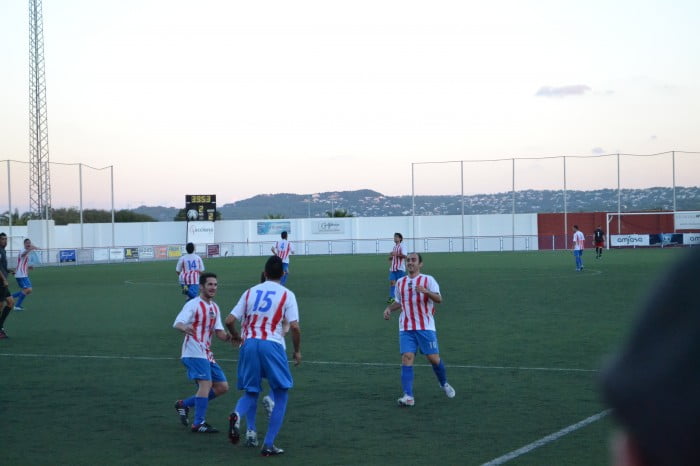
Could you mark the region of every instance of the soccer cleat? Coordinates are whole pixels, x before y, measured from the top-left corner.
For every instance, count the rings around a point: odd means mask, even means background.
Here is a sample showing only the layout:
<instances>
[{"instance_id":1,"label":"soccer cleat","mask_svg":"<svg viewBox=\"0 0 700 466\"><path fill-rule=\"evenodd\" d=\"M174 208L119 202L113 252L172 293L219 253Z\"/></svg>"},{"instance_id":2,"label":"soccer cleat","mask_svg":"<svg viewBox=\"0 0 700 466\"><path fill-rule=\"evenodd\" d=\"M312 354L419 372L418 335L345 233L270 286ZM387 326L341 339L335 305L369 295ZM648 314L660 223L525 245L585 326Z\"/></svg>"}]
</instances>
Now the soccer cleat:
<instances>
[{"instance_id":1,"label":"soccer cleat","mask_svg":"<svg viewBox=\"0 0 700 466\"><path fill-rule=\"evenodd\" d=\"M395 301L394 297L389 297L387 301L387 304L391 304L395 302Z\"/></svg>"},{"instance_id":2,"label":"soccer cleat","mask_svg":"<svg viewBox=\"0 0 700 466\"><path fill-rule=\"evenodd\" d=\"M245 446L248 447L256 447L259 445L258 440L257 434L255 431L251 430L247 430L246 435L245 442Z\"/></svg>"},{"instance_id":3,"label":"soccer cleat","mask_svg":"<svg viewBox=\"0 0 700 466\"><path fill-rule=\"evenodd\" d=\"M175 404L175 408L178 415L182 424L186 426L188 425L188 418L189 408L185 406L182 400L178 400Z\"/></svg>"},{"instance_id":4,"label":"soccer cleat","mask_svg":"<svg viewBox=\"0 0 700 466\"><path fill-rule=\"evenodd\" d=\"M182 285L182 289L181 290L183 295L187 295L189 290L189 287L186 285Z\"/></svg>"},{"instance_id":5,"label":"soccer cleat","mask_svg":"<svg viewBox=\"0 0 700 466\"><path fill-rule=\"evenodd\" d=\"M445 383L441 388L444 390L448 398L454 398L456 394L456 392L452 386L448 383Z\"/></svg>"},{"instance_id":6,"label":"soccer cleat","mask_svg":"<svg viewBox=\"0 0 700 466\"><path fill-rule=\"evenodd\" d=\"M263 398L262 403L264 408L266 412L268 419L270 418L275 405L275 403L269 395L267 395Z\"/></svg>"},{"instance_id":7,"label":"soccer cleat","mask_svg":"<svg viewBox=\"0 0 700 466\"><path fill-rule=\"evenodd\" d=\"M397 400L398 405L404 407L410 407L414 406L415 402L415 401L414 397L406 394L405 394Z\"/></svg>"},{"instance_id":8,"label":"soccer cleat","mask_svg":"<svg viewBox=\"0 0 700 466\"><path fill-rule=\"evenodd\" d=\"M25 309L19 306L15 305L13 308L14 311L22 311Z\"/></svg>"},{"instance_id":9,"label":"soccer cleat","mask_svg":"<svg viewBox=\"0 0 700 466\"><path fill-rule=\"evenodd\" d=\"M229 430L228 435L230 440L232 444L237 444L240 440L240 415L235 411L230 414L229 419Z\"/></svg>"},{"instance_id":10,"label":"soccer cleat","mask_svg":"<svg viewBox=\"0 0 700 466\"><path fill-rule=\"evenodd\" d=\"M284 453L284 450L273 445L271 446L263 446L261 453L262 456L271 456L280 455Z\"/></svg>"},{"instance_id":11,"label":"soccer cleat","mask_svg":"<svg viewBox=\"0 0 700 466\"><path fill-rule=\"evenodd\" d=\"M198 425L193 425L190 430L194 433L219 433L218 429L215 428L209 425L209 424L205 422Z\"/></svg>"},{"instance_id":12,"label":"soccer cleat","mask_svg":"<svg viewBox=\"0 0 700 466\"><path fill-rule=\"evenodd\" d=\"M0 329L0 339L7 339L10 337L5 333L4 329Z\"/></svg>"}]
</instances>

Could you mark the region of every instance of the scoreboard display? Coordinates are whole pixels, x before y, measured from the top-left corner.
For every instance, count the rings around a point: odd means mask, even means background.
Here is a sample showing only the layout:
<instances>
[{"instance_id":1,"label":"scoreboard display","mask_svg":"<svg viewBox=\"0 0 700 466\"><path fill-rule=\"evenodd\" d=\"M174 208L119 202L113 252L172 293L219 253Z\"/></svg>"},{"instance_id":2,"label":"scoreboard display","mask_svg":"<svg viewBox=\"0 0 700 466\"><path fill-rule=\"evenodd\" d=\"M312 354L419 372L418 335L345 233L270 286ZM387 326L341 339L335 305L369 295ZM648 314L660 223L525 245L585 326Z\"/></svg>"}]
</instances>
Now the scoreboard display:
<instances>
[{"instance_id":1,"label":"scoreboard display","mask_svg":"<svg viewBox=\"0 0 700 466\"><path fill-rule=\"evenodd\" d=\"M187 221L215 221L216 217L216 195L198 195L185 195L185 210Z\"/></svg>"}]
</instances>

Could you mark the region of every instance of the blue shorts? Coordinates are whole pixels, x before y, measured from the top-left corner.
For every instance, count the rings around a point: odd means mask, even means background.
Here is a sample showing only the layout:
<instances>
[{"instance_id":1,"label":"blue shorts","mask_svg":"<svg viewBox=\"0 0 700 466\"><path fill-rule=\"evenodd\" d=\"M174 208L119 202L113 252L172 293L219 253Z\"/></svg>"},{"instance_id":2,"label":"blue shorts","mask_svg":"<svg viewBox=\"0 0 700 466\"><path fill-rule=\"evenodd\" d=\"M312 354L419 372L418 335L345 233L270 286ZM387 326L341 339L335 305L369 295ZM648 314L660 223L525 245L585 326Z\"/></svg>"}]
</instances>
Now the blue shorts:
<instances>
[{"instance_id":1,"label":"blue shorts","mask_svg":"<svg viewBox=\"0 0 700 466\"><path fill-rule=\"evenodd\" d=\"M400 354L411 353L417 354L418 348L423 355L433 354L438 354L439 352L437 337L436 331L431 330L414 330L410 331L399 331L400 349Z\"/></svg>"},{"instance_id":2,"label":"blue shorts","mask_svg":"<svg viewBox=\"0 0 700 466\"><path fill-rule=\"evenodd\" d=\"M180 360L187 369L188 378L192 380L205 380L215 382L226 382L227 380L223 371L217 363L211 362L207 359L203 358L184 357Z\"/></svg>"},{"instance_id":3,"label":"blue shorts","mask_svg":"<svg viewBox=\"0 0 700 466\"><path fill-rule=\"evenodd\" d=\"M394 282L406 275L406 272L401 270L397 270L399 271L390 271L389 274L389 280Z\"/></svg>"},{"instance_id":4,"label":"blue shorts","mask_svg":"<svg viewBox=\"0 0 700 466\"><path fill-rule=\"evenodd\" d=\"M188 288L186 295L190 298L194 298L198 296L199 294L199 284L189 284L191 285L186 285Z\"/></svg>"},{"instance_id":5,"label":"blue shorts","mask_svg":"<svg viewBox=\"0 0 700 466\"><path fill-rule=\"evenodd\" d=\"M262 392L262 378L266 378L272 390L281 389L289 389L294 386L285 351L281 344L271 341L251 338L245 340L239 351L239 360L237 374L237 389L249 392Z\"/></svg>"},{"instance_id":6,"label":"blue shorts","mask_svg":"<svg viewBox=\"0 0 700 466\"><path fill-rule=\"evenodd\" d=\"M17 283L20 288L21 289L25 289L32 288L32 285L29 279L29 277L24 277L20 278L16 278Z\"/></svg>"}]
</instances>

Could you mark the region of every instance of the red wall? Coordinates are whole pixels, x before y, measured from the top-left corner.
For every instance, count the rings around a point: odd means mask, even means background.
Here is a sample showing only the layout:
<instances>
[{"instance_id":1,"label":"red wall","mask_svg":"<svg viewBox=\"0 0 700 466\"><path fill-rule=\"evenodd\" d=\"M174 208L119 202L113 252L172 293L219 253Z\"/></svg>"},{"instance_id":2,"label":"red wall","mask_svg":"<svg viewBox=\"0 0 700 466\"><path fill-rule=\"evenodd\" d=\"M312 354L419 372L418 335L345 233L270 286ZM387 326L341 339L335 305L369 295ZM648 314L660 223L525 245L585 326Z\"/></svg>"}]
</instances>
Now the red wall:
<instances>
[{"instance_id":1,"label":"red wall","mask_svg":"<svg viewBox=\"0 0 700 466\"><path fill-rule=\"evenodd\" d=\"M578 225L580 230L584 233L586 240L585 247L589 248L593 246L592 238L593 232L599 224L606 233L615 234L646 234L669 233L674 232L674 220L673 215L637 215L631 214L622 216L619 231L617 217L612 218L610 225L606 226L606 212L590 212L586 213L567 213L568 230L565 235L565 215L561 213L550 213L538 214L538 223L539 245L540 249L552 249L552 236L555 236L554 243L556 249L571 248L571 238L573 234L573 225Z\"/></svg>"}]
</instances>

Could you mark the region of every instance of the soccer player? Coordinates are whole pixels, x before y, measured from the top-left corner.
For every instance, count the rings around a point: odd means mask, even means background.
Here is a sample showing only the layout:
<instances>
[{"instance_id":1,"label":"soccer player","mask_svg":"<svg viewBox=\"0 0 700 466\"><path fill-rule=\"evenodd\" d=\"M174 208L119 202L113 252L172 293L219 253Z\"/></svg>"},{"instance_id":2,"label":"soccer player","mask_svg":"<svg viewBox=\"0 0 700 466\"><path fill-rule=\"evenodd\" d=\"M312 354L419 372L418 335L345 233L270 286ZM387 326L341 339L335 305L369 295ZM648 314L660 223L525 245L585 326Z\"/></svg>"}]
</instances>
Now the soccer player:
<instances>
[{"instance_id":1,"label":"soccer player","mask_svg":"<svg viewBox=\"0 0 700 466\"><path fill-rule=\"evenodd\" d=\"M40 249L32 244L30 239L26 238L24 241L24 250L18 257L18 262L14 274L20 290L11 296L16 300L14 310L19 311L23 311L22 304L27 296L32 293L32 285L29 276L29 271L34 268L30 265L30 258L32 251Z\"/></svg>"},{"instance_id":2,"label":"soccer player","mask_svg":"<svg viewBox=\"0 0 700 466\"><path fill-rule=\"evenodd\" d=\"M389 297L387 303L390 304L395 301L395 289L396 281L406 275L406 266L405 261L407 254L407 248L403 243L403 237L401 233L397 232L394 235L394 242L395 244L391 253L388 258L390 262L389 274L390 288Z\"/></svg>"},{"instance_id":3,"label":"soccer player","mask_svg":"<svg viewBox=\"0 0 700 466\"><path fill-rule=\"evenodd\" d=\"M6 319L8 317L14 306L14 299L9 290L8 277L9 273L6 254L7 236L4 232L0 232L0 310L0 339L5 339L9 338L6 333L3 327Z\"/></svg>"},{"instance_id":4,"label":"soccer player","mask_svg":"<svg viewBox=\"0 0 700 466\"><path fill-rule=\"evenodd\" d=\"M603 248L604 248L605 234L600 225L594 230L594 242L596 254L596 259L602 258Z\"/></svg>"},{"instance_id":5,"label":"soccer player","mask_svg":"<svg viewBox=\"0 0 700 466\"><path fill-rule=\"evenodd\" d=\"M583 264L582 255L584 247L584 243L585 239L583 232L580 231L578 225L574 225L573 228L574 232L572 242L573 240L573 253L575 258L576 268L577 271L583 271L584 267Z\"/></svg>"},{"instance_id":6,"label":"soccer player","mask_svg":"<svg viewBox=\"0 0 700 466\"><path fill-rule=\"evenodd\" d=\"M199 385L196 394L183 400L176 401L175 408L180 420L184 425L188 425L188 415L190 408L194 407L195 413L191 431L198 433L215 433L219 431L206 422L206 414L209 401L227 392L229 388L227 380L222 370L215 360L211 348L211 341L214 334L222 341L236 341L226 331L222 325L219 307L213 300L216 294L218 285L217 276L209 272L203 272L199 277L201 288L199 297L187 301L176 318L173 327L186 334L182 346L181 361L187 369L188 377Z\"/></svg>"},{"instance_id":7,"label":"soccer player","mask_svg":"<svg viewBox=\"0 0 700 466\"><path fill-rule=\"evenodd\" d=\"M282 259L278 256L272 256L267 260L265 268L266 281L246 290L224 322L234 339L242 339L237 375L237 389L246 391L237 402L229 418L229 438L234 445L240 441L240 421L242 416L246 418L247 427L246 438L246 446L257 446L258 442L255 424L255 417L258 397L262 390L262 377L266 378L272 390L275 406L271 413L268 429L264 439L261 452L262 456L273 456L283 454L284 450L275 446L274 441L282 425L288 398L288 390L294 385L285 350L283 322L288 321L291 330L294 349L293 358L297 367L301 362L300 344L301 340L298 306L294 293L280 284L283 273ZM235 328L235 321L241 322L241 335Z\"/></svg>"},{"instance_id":8,"label":"soccer player","mask_svg":"<svg viewBox=\"0 0 700 466\"><path fill-rule=\"evenodd\" d=\"M277 241L275 245L271 249L272 253L276 255L282 259L284 273L279 283L284 286L286 283L289 272L289 256L294 253L294 249L291 242L288 241L288 234L285 230L281 234L281 241Z\"/></svg>"},{"instance_id":9,"label":"soccer player","mask_svg":"<svg viewBox=\"0 0 700 466\"><path fill-rule=\"evenodd\" d=\"M194 254L195 246L190 242L186 244L186 254L180 257L176 266L176 272L179 278L179 282L182 288L182 293L186 295L188 300L199 296L199 276L205 269L203 262L200 256Z\"/></svg>"},{"instance_id":10,"label":"soccer player","mask_svg":"<svg viewBox=\"0 0 700 466\"><path fill-rule=\"evenodd\" d=\"M435 305L442 302L439 285L432 276L420 273L423 266L422 256L417 253L411 253L406 257L408 274L397 281L397 300L386 307L383 314L385 320L390 320L392 312L401 309L399 320L399 334L400 352L402 356L401 379L404 395L397 400L399 406L414 406L415 402L413 391L414 372L413 367L416 353L420 349L430 363L441 387L449 399L455 397L456 391L447 381L446 370L443 362L440 358L434 317Z\"/></svg>"}]
</instances>

